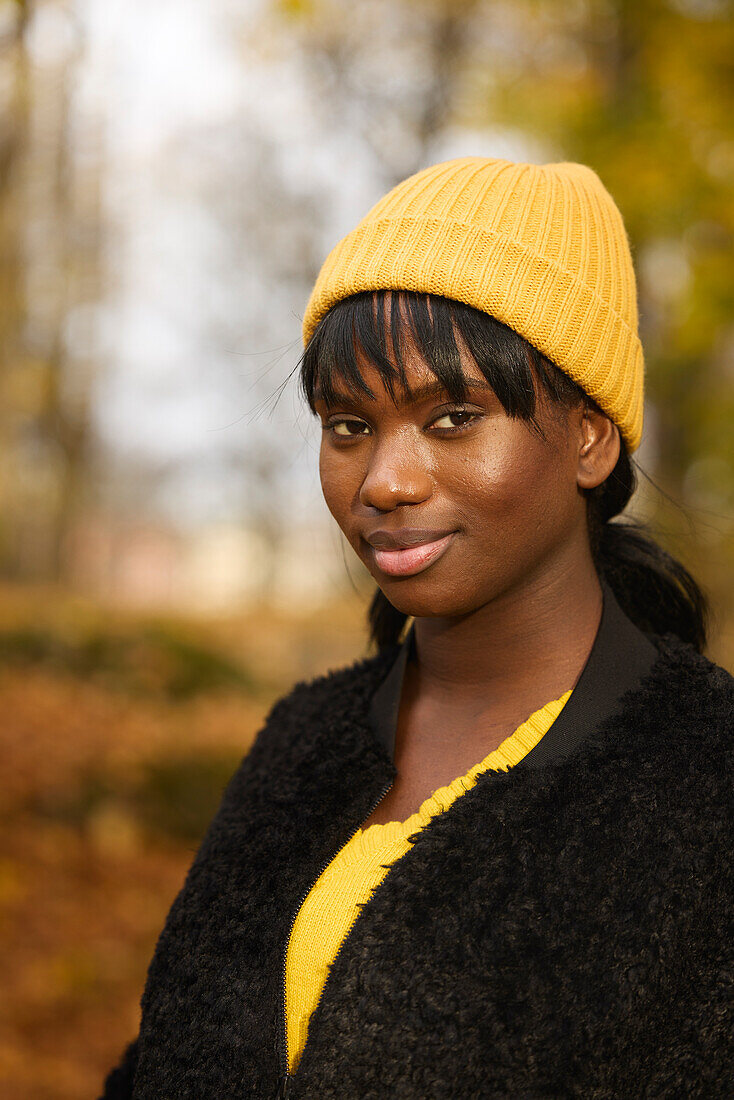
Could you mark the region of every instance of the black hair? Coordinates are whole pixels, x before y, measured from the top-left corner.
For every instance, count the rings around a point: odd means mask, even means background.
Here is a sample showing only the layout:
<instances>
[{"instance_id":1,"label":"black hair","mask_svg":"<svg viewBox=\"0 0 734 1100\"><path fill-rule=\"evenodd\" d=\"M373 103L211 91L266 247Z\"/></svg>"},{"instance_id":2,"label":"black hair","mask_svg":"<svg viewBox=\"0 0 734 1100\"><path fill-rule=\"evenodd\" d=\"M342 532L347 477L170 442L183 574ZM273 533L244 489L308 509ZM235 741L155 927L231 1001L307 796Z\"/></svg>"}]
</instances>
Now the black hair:
<instances>
[{"instance_id":1,"label":"black hair","mask_svg":"<svg viewBox=\"0 0 734 1100\"><path fill-rule=\"evenodd\" d=\"M301 358L300 387L312 412L317 383L326 403L333 401L335 380L344 384L351 393L375 397L360 372L357 357L358 348L375 367L392 398L396 379L409 394L402 353L403 338L409 332L415 347L455 403L465 402L467 391L456 336L457 332L509 416L527 421L533 430L545 436L536 414L537 384L541 386L553 406L569 409L581 404L602 411L583 389L519 334L490 315L462 303L440 296L401 290L396 292L382 290L357 293L338 302L320 320ZM688 570L654 541L645 524L631 519L611 521L625 509L638 483L633 463L621 438L620 456L612 472L601 485L585 491L591 552L599 576L607 581L625 614L645 633L672 634L703 652L707 640L708 600ZM408 616L397 610L378 587L368 610L370 641L380 651L398 641ZM398 307L390 309L386 324L386 296Z\"/></svg>"}]
</instances>

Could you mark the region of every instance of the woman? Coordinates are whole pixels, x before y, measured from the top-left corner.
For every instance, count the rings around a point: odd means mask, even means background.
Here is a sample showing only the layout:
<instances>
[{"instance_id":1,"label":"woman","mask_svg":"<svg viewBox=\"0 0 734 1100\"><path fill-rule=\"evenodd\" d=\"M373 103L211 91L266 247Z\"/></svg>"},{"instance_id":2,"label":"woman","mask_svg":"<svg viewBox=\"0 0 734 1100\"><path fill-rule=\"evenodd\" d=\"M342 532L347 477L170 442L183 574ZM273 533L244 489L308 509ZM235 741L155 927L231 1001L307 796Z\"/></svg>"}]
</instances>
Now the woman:
<instances>
[{"instance_id":1,"label":"woman","mask_svg":"<svg viewBox=\"0 0 734 1100\"><path fill-rule=\"evenodd\" d=\"M297 686L275 704L222 800L161 935L143 994L140 1034L106 1082L105 1098L356 1098L730 1096L732 1083L728 902L731 898L726 767L731 751L732 677L704 656L706 601L691 576L632 524L612 523L635 489L630 457L641 438L643 374L633 269L621 215L596 175L581 164L529 165L464 157L420 172L393 189L328 256L313 291L304 320L303 391L323 424L320 470L326 504L379 586L369 612L376 655Z\"/></svg>"}]
</instances>

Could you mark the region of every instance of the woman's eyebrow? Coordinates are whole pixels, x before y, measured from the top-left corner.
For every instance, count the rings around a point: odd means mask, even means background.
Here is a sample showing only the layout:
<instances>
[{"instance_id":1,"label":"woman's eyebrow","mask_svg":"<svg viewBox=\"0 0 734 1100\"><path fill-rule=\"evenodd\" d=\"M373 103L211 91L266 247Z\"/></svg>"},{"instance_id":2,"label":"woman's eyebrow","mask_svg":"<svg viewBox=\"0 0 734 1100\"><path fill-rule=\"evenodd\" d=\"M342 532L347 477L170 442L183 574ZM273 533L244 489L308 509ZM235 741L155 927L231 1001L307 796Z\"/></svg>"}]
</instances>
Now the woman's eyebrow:
<instances>
[{"instance_id":1,"label":"woman's eyebrow","mask_svg":"<svg viewBox=\"0 0 734 1100\"><path fill-rule=\"evenodd\" d=\"M417 387L411 391L410 395L405 397L400 403L405 404L412 402L419 402L433 396L444 394L448 397L448 392L444 384L437 379ZM327 404L351 404L360 400L357 395L337 391L333 391L333 400ZM474 379L466 379L465 384L468 391L477 390L492 391L492 386L486 380ZM317 386L313 392L313 401L325 400L321 388ZM365 395L364 400L372 400Z\"/></svg>"}]
</instances>

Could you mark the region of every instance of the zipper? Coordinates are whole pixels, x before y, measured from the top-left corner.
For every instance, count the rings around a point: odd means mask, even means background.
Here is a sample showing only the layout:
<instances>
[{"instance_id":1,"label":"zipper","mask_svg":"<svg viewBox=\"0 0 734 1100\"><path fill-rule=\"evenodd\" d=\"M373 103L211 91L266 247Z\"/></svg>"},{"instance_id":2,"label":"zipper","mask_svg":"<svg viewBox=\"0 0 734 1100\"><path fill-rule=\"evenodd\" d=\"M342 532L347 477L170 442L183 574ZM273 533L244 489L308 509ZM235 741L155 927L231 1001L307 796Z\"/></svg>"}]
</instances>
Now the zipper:
<instances>
[{"instance_id":1,"label":"zipper","mask_svg":"<svg viewBox=\"0 0 734 1100\"><path fill-rule=\"evenodd\" d=\"M280 995L279 1016L276 1028L275 1050L280 1062L281 1071L275 1100L287 1100L295 1075L290 1073L288 1066L286 1006L286 978L287 954L294 926L299 912L315 883L336 856L332 856L324 862L317 875L303 895L296 908L291 921L283 954ZM339 852L353 838L367 819L374 811L393 785L394 779L385 787L360 824L355 827L339 849ZM341 942L331 965L336 961L352 928L356 922L356 917ZM311 1014L316 1010L324 992L323 988Z\"/></svg>"}]
</instances>

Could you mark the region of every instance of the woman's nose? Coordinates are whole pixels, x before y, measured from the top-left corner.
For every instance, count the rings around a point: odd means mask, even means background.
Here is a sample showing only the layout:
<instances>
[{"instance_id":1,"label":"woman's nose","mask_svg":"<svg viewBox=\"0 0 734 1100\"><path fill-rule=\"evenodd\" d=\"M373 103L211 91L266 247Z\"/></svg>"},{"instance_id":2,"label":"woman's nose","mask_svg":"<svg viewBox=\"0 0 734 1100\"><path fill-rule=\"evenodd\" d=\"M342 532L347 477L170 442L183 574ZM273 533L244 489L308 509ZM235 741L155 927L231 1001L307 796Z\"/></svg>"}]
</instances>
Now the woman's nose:
<instances>
[{"instance_id":1,"label":"woman's nose","mask_svg":"<svg viewBox=\"0 0 734 1100\"><path fill-rule=\"evenodd\" d=\"M424 458L420 453L420 448L386 443L372 451L367 472L360 488L359 499L362 505L389 512L404 503L419 503L427 499L432 493L432 480Z\"/></svg>"}]
</instances>

